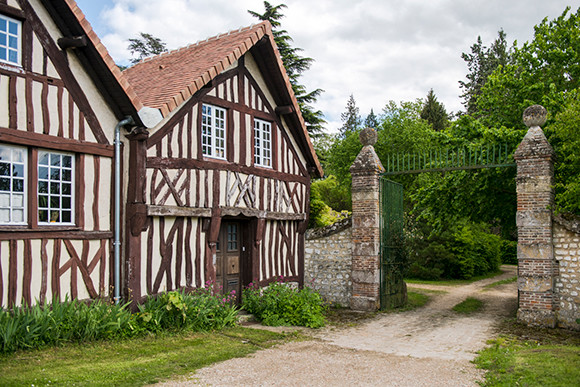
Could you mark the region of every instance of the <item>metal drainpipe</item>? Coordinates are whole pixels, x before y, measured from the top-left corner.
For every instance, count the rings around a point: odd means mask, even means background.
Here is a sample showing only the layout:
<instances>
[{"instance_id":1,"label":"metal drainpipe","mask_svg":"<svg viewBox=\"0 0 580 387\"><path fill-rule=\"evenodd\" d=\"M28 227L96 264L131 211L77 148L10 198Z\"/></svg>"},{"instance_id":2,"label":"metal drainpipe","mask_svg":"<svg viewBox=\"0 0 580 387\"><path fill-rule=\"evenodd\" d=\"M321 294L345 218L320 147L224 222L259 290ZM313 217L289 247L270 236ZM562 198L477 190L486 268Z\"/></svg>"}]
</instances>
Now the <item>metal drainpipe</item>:
<instances>
[{"instance_id":1,"label":"metal drainpipe","mask_svg":"<svg viewBox=\"0 0 580 387\"><path fill-rule=\"evenodd\" d=\"M121 127L135 123L132 117L127 117L118 123L115 128L114 148L115 150L114 191L114 240L113 244L114 248L114 300L117 305L120 300L120 292L121 288L120 283L120 274L121 270L120 257L120 247L121 243L120 232L121 187L120 189L121 177L121 153L120 155L121 146L120 135Z\"/></svg>"}]
</instances>

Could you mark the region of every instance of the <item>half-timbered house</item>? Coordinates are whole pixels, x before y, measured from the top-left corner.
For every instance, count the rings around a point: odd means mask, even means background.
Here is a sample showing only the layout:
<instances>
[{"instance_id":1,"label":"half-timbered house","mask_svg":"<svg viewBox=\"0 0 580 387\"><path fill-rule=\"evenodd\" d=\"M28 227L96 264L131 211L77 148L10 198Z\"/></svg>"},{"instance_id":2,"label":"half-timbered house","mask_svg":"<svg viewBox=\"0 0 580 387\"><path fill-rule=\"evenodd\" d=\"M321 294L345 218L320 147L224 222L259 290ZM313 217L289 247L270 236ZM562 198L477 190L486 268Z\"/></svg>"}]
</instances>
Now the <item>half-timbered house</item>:
<instances>
[{"instance_id":1,"label":"half-timbered house","mask_svg":"<svg viewBox=\"0 0 580 387\"><path fill-rule=\"evenodd\" d=\"M236 290L253 281L263 285L281 276L303 283L304 242L309 200L310 178L322 173L267 22L244 28L147 60L121 73L73 0L0 0L0 306L7 307L49 301L54 297L88 299L122 295L137 302L147 295L173 289L202 287L207 281L219 283L227 291ZM122 125L127 124L122 148L114 146ZM120 189L119 207L114 205L116 188Z\"/></svg>"},{"instance_id":2,"label":"half-timbered house","mask_svg":"<svg viewBox=\"0 0 580 387\"><path fill-rule=\"evenodd\" d=\"M128 295L137 301L146 295L172 289L201 287L208 281L215 281L227 292L234 290L239 294L242 286L253 282L263 285L281 276L299 283L303 282L304 238L307 222L311 176L320 176L322 172L272 35L270 23L263 23L229 32L144 61L123 72L145 106L160 110L163 121L151 130L137 131L130 135L126 169L128 173L126 246Z\"/></svg>"},{"instance_id":3,"label":"half-timbered house","mask_svg":"<svg viewBox=\"0 0 580 387\"><path fill-rule=\"evenodd\" d=\"M6 307L52 300L53 296L85 299L109 296L113 276L112 259L113 133L118 122L126 116L133 116L138 126L140 122L136 112L140 105L131 89L80 11L72 0L1 0L0 5L0 306Z\"/></svg>"}]
</instances>

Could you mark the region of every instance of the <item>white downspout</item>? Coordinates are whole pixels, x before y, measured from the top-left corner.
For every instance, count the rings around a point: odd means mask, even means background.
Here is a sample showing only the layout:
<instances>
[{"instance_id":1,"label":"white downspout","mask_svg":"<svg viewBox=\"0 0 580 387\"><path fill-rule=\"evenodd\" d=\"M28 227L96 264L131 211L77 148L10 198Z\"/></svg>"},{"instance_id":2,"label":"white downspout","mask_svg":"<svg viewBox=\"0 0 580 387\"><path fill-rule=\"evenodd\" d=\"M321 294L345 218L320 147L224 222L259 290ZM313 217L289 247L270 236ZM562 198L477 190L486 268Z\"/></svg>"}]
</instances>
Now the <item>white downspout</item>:
<instances>
[{"instance_id":1,"label":"white downspout","mask_svg":"<svg viewBox=\"0 0 580 387\"><path fill-rule=\"evenodd\" d=\"M121 241L120 232L121 228L120 221L121 199L121 146L120 135L121 127L128 125L134 125L134 119L131 117L127 117L118 123L115 128L114 148L115 154L114 185L114 239L113 243L114 249L114 300L117 305L119 303L121 296L121 273L120 250Z\"/></svg>"}]
</instances>

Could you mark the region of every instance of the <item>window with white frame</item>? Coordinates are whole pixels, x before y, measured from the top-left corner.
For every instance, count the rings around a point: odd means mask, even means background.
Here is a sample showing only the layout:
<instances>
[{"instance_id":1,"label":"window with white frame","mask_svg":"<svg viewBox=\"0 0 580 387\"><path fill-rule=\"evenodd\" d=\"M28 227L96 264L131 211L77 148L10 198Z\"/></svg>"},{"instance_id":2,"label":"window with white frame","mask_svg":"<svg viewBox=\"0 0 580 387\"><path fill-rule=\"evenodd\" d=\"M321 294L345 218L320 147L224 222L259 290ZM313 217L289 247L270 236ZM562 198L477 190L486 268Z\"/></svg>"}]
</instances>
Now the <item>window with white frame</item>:
<instances>
[{"instance_id":1,"label":"window with white frame","mask_svg":"<svg viewBox=\"0 0 580 387\"><path fill-rule=\"evenodd\" d=\"M67 154L44 151L39 151L38 158L38 220L39 224L72 224L74 221L73 217L74 191L74 158L71 154Z\"/></svg>"},{"instance_id":2,"label":"window with white frame","mask_svg":"<svg viewBox=\"0 0 580 387\"><path fill-rule=\"evenodd\" d=\"M268 167L272 167L272 152L271 129L271 123L258 119L254 119L254 164L258 166Z\"/></svg>"},{"instance_id":3,"label":"window with white frame","mask_svg":"<svg viewBox=\"0 0 580 387\"><path fill-rule=\"evenodd\" d=\"M26 216L26 172L27 150L24 148L0 145L0 224L25 224L27 219Z\"/></svg>"},{"instance_id":4,"label":"window with white frame","mask_svg":"<svg viewBox=\"0 0 580 387\"><path fill-rule=\"evenodd\" d=\"M21 61L21 49L22 23L19 21L11 18L4 15L0 15L0 62L3 62L15 65L20 65Z\"/></svg>"},{"instance_id":5,"label":"window with white frame","mask_svg":"<svg viewBox=\"0 0 580 387\"><path fill-rule=\"evenodd\" d=\"M201 127L202 131L201 135L202 145L202 155L218 158L225 159L226 124L226 110L212 105L202 104L202 120Z\"/></svg>"}]
</instances>

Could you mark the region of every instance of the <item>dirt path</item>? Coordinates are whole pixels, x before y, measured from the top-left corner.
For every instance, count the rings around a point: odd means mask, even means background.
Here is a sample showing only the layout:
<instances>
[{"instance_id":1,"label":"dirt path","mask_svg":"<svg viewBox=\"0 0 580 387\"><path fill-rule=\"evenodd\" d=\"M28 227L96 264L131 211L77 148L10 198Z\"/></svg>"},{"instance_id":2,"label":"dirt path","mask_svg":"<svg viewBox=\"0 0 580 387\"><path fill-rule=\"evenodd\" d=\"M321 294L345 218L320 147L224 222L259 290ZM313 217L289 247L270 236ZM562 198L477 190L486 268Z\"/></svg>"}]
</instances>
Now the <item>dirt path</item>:
<instances>
[{"instance_id":1,"label":"dirt path","mask_svg":"<svg viewBox=\"0 0 580 387\"><path fill-rule=\"evenodd\" d=\"M482 374L470 361L476 357L475 352L485 346L485 342L494 335L494 324L513 313L516 307L516 283L511 283L484 290L485 285L515 276L515 267L505 266L503 275L462 286L438 286L410 285L409 289L420 288L447 292L432 294L433 300L423 308L404 313L380 314L355 327L338 329L332 327L312 332L313 340L289 343L272 349L260 351L248 357L226 361L200 370L186 380L169 382L163 385L259 386L309 386L348 385L367 386L380 384L394 386L475 386L477 380L481 380ZM469 296L481 299L485 304L484 310L467 317L456 314L451 308Z\"/></svg>"}]
</instances>

